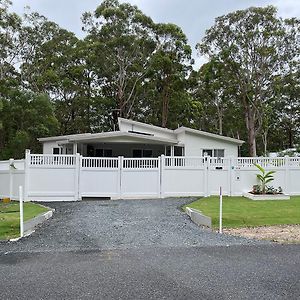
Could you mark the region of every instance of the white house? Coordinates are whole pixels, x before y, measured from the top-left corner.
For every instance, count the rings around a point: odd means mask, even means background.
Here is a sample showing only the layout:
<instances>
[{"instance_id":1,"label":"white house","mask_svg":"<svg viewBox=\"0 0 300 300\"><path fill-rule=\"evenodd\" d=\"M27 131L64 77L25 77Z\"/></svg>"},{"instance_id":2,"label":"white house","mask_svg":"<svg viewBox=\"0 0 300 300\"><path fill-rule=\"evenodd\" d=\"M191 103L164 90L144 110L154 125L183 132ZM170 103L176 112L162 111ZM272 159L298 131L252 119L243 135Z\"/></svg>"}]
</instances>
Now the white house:
<instances>
[{"instance_id":1,"label":"white house","mask_svg":"<svg viewBox=\"0 0 300 300\"><path fill-rule=\"evenodd\" d=\"M239 153L239 147L245 142L241 140L197 130L185 127L181 127L175 130L172 130L127 119L119 118L119 131L95 133L90 133L40 138L38 140L43 143L43 154L70 154L79 153L84 156L93 157L115 157L119 156L130 157L157 157L163 154L167 156L204 156L205 154L214 157L223 157L232 156L237 157Z\"/></svg>"}]
</instances>

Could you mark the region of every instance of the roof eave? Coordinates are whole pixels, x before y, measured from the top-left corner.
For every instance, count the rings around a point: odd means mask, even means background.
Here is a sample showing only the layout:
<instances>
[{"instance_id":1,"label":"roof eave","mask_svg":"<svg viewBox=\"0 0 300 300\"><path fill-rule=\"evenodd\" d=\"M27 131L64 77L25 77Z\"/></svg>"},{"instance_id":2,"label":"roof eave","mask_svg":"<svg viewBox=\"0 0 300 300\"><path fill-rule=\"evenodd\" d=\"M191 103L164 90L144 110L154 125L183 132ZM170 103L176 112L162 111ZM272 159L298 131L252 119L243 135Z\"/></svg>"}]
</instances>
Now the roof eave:
<instances>
[{"instance_id":1,"label":"roof eave","mask_svg":"<svg viewBox=\"0 0 300 300\"><path fill-rule=\"evenodd\" d=\"M130 119L126 119L119 117L118 120L119 127L121 122L129 124L137 125L154 130L160 131L163 132L173 133L174 135L174 130L167 128L165 128L157 126L150 124L148 124L136 121Z\"/></svg>"},{"instance_id":2,"label":"roof eave","mask_svg":"<svg viewBox=\"0 0 300 300\"><path fill-rule=\"evenodd\" d=\"M99 140L107 138L120 137L130 137L146 141L151 141L174 144L176 144L179 142L176 140L168 139L164 138L142 135L132 133L124 132L116 131L118 132L110 132L97 134L93 135L93 134L87 137L82 138L78 137L78 138L69 139L70 142L83 142L85 141L99 139Z\"/></svg>"}]
</instances>

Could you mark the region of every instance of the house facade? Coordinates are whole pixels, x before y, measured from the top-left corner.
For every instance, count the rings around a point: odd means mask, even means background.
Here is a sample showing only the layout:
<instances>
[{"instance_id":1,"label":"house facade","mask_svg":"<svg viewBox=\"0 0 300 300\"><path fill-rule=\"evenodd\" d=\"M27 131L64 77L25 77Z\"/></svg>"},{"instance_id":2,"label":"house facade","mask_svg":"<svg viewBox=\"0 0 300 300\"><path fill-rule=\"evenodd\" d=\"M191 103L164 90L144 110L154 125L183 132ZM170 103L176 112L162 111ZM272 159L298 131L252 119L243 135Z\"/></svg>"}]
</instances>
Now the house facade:
<instances>
[{"instance_id":1,"label":"house facade","mask_svg":"<svg viewBox=\"0 0 300 300\"><path fill-rule=\"evenodd\" d=\"M213 157L237 157L239 153L239 148L244 142L241 140L184 127L173 130L122 118L119 118L119 131L108 132L79 134L41 138L37 139L43 144L43 154L73 154L78 153L86 157L116 157L120 156L129 157L157 157L161 155L172 156L203 156L207 155Z\"/></svg>"}]
</instances>

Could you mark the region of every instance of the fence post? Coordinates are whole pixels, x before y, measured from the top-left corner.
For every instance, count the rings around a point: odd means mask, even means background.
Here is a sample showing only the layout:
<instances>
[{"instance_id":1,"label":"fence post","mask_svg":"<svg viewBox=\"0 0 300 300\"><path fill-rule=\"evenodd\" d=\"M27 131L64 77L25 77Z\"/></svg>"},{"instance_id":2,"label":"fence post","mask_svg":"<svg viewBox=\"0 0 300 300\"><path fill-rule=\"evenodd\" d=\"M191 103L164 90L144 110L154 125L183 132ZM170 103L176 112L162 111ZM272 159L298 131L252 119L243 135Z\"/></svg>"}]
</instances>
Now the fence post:
<instances>
[{"instance_id":1,"label":"fence post","mask_svg":"<svg viewBox=\"0 0 300 300\"><path fill-rule=\"evenodd\" d=\"M233 194L233 176L234 164L233 166L234 162L234 159L231 155L229 158L229 195L232 196Z\"/></svg>"},{"instance_id":2,"label":"fence post","mask_svg":"<svg viewBox=\"0 0 300 300\"><path fill-rule=\"evenodd\" d=\"M23 188L20 184L19 189L19 197L20 213L20 236L23 237L24 235L24 220L23 203Z\"/></svg>"},{"instance_id":3,"label":"fence post","mask_svg":"<svg viewBox=\"0 0 300 300\"><path fill-rule=\"evenodd\" d=\"M11 201L13 197L13 171L14 165L13 167L14 159L10 159L9 162L9 197Z\"/></svg>"},{"instance_id":4,"label":"fence post","mask_svg":"<svg viewBox=\"0 0 300 300\"><path fill-rule=\"evenodd\" d=\"M30 172L30 150L28 149L26 149L25 154L25 158L24 173L25 171L24 178L24 201L28 201L29 190Z\"/></svg>"},{"instance_id":5,"label":"fence post","mask_svg":"<svg viewBox=\"0 0 300 300\"><path fill-rule=\"evenodd\" d=\"M23 204L23 187L21 186L19 186L19 198L20 214L20 237L23 237L24 235L24 221Z\"/></svg>"},{"instance_id":6,"label":"fence post","mask_svg":"<svg viewBox=\"0 0 300 300\"><path fill-rule=\"evenodd\" d=\"M164 177L165 161L165 155L161 155L160 160L160 198L164 198L165 197L164 193L165 195L164 186Z\"/></svg>"},{"instance_id":7,"label":"fence post","mask_svg":"<svg viewBox=\"0 0 300 300\"><path fill-rule=\"evenodd\" d=\"M157 165L158 163L157 168L157 197L160 198L161 192L160 186L161 174L161 158L159 157L157 157ZM154 161L153 161L154 163L156 162Z\"/></svg>"},{"instance_id":8,"label":"fence post","mask_svg":"<svg viewBox=\"0 0 300 300\"><path fill-rule=\"evenodd\" d=\"M286 190L283 192L289 194L289 168L290 168L289 163L289 156L286 155L285 158L285 181L284 185L285 183L285 187L284 189Z\"/></svg>"},{"instance_id":9,"label":"fence post","mask_svg":"<svg viewBox=\"0 0 300 300\"><path fill-rule=\"evenodd\" d=\"M81 200L80 193L80 177L81 163L80 154L78 153L76 153L75 158L75 179L74 196L74 200L76 201Z\"/></svg>"},{"instance_id":10,"label":"fence post","mask_svg":"<svg viewBox=\"0 0 300 300\"><path fill-rule=\"evenodd\" d=\"M222 233L222 217L223 211L222 213L223 207L223 201L222 197L223 195L222 188L220 185L220 196L219 211L219 233L223 234Z\"/></svg>"},{"instance_id":11,"label":"fence post","mask_svg":"<svg viewBox=\"0 0 300 300\"><path fill-rule=\"evenodd\" d=\"M208 195L208 183L209 171L208 169L209 165L209 161L210 157L205 155L204 156L204 196L207 197Z\"/></svg>"},{"instance_id":12,"label":"fence post","mask_svg":"<svg viewBox=\"0 0 300 300\"><path fill-rule=\"evenodd\" d=\"M118 175L119 173L118 178L118 191L119 199L122 199L122 181L123 171L122 173L123 167L123 161L124 157L122 156L118 156Z\"/></svg>"}]
</instances>

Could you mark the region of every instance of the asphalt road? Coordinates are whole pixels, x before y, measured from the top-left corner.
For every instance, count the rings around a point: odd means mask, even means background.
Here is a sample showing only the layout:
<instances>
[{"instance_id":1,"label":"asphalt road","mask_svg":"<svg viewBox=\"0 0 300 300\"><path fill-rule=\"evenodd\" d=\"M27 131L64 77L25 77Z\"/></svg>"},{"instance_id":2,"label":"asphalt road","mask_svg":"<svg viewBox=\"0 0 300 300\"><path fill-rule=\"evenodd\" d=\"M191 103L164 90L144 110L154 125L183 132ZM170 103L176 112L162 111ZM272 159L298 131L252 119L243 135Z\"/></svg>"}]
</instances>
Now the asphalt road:
<instances>
[{"instance_id":1,"label":"asphalt road","mask_svg":"<svg viewBox=\"0 0 300 300\"><path fill-rule=\"evenodd\" d=\"M57 210L54 219L43 225L34 235L16 243L0 243L0 299L6 299L300 299L300 245L277 245L230 237L209 232L194 225L177 209L181 204L188 203L189 199L164 200L146 201L60 203L54 204ZM118 223L107 225L108 219ZM106 229L101 228L106 223Z\"/></svg>"}]
</instances>

